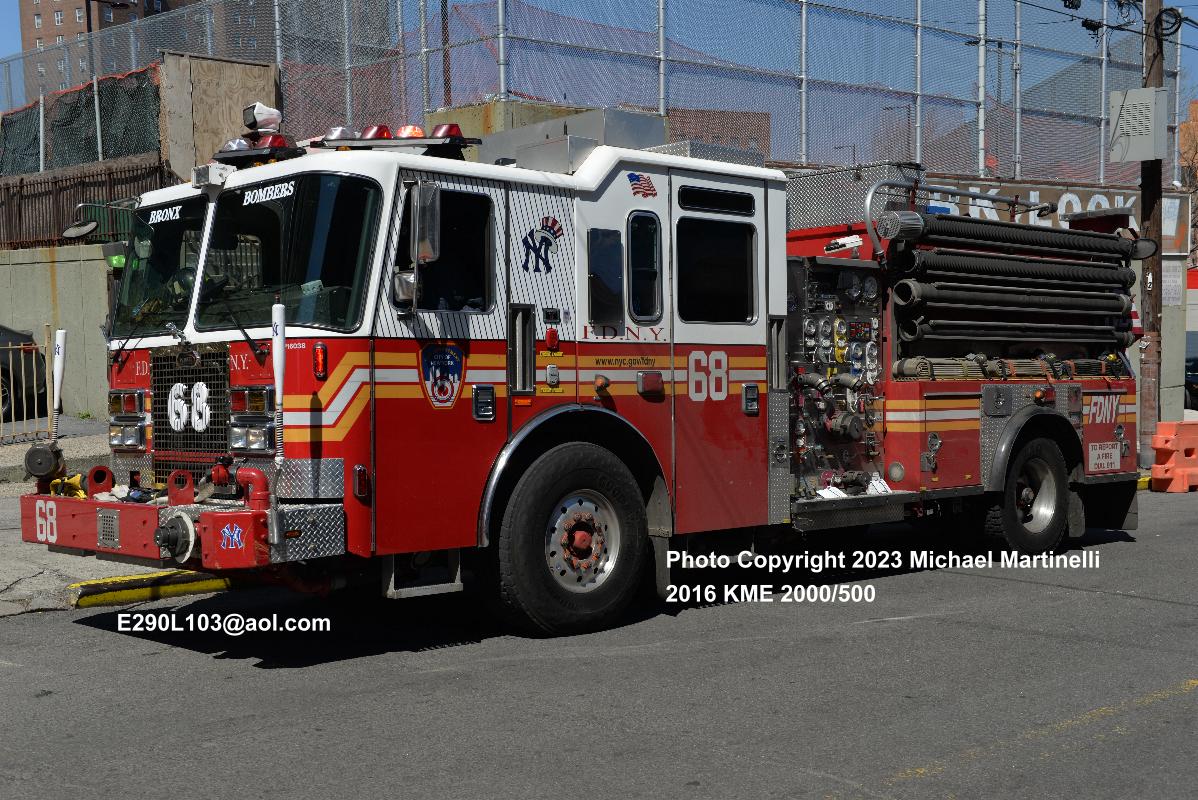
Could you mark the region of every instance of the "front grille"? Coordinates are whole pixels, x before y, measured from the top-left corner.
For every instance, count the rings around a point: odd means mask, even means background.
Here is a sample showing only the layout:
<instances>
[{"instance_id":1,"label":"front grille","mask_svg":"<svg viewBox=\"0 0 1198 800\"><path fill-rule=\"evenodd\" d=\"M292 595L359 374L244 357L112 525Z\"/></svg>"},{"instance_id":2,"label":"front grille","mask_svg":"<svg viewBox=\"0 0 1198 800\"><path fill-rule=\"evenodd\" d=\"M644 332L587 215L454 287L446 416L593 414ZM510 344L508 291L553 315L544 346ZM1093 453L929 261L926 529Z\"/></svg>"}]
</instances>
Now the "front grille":
<instances>
[{"instance_id":1,"label":"front grille","mask_svg":"<svg viewBox=\"0 0 1198 800\"><path fill-rule=\"evenodd\" d=\"M207 474L217 455L228 453L228 352L226 344L180 348L176 347L159 349L151 352L152 418L152 460L156 480L164 482L171 472L178 469L190 471L195 481ZM206 390L207 418L195 412L194 387L201 383ZM193 352L199 353L199 363L192 366L185 356ZM177 385L180 393L183 405L171 401ZM196 430L198 420L203 430ZM172 427L172 416L177 424Z\"/></svg>"}]
</instances>

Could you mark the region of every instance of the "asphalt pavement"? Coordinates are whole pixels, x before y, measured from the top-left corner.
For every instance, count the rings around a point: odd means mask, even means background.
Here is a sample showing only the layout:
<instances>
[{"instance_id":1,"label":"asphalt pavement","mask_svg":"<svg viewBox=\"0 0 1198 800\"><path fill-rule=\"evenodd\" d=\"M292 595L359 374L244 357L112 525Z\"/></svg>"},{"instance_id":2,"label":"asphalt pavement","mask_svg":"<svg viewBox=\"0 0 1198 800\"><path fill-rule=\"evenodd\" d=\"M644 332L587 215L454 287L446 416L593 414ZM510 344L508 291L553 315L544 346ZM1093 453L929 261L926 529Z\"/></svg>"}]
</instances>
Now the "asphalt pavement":
<instances>
[{"instance_id":1,"label":"asphalt pavement","mask_svg":"<svg viewBox=\"0 0 1198 800\"><path fill-rule=\"evenodd\" d=\"M1193 745L1198 732L1197 495L1142 495L1139 532L1091 531L1075 553L1098 553L1100 566L1090 569L1000 568L862 571L815 575L688 571L678 582L819 583L875 588L873 603L713 603L647 608L610 631L562 639L525 639L491 621L482 598L458 595L390 602L333 602L265 588L108 610L32 612L0 619L0 797L201 797L609 798L1191 798L1198 774ZM178 628L214 614L331 619L332 633L118 632L124 614L166 613ZM880 552L926 544L899 527L870 533L864 544ZM828 540L818 537L805 546L821 550Z\"/></svg>"}]
</instances>

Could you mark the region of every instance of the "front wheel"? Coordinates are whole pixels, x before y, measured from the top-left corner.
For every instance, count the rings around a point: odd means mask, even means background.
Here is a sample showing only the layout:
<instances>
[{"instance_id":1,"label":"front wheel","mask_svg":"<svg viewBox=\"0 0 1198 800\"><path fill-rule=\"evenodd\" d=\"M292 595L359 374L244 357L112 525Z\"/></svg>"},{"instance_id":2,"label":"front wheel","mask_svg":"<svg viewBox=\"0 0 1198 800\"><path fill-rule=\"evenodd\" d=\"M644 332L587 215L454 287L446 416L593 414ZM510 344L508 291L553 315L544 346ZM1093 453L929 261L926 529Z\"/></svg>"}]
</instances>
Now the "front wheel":
<instances>
[{"instance_id":1,"label":"front wheel","mask_svg":"<svg viewBox=\"0 0 1198 800\"><path fill-rule=\"evenodd\" d=\"M647 521L643 498L630 471L611 451L589 443L569 443L558 446L537 459L517 483L504 514L497 542L500 600L508 616L524 626L552 635L599 628L614 621L636 594L647 551Z\"/></svg>"},{"instance_id":2,"label":"front wheel","mask_svg":"<svg viewBox=\"0 0 1198 800\"><path fill-rule=\"evenodd\" d=\"M986 532L1004 538L1013 549L1026 554L1037 554L1051 551L1058 546L1066 531L1070 498L1065 461L1058 446L1048 438L1038 438L1027 441L1008 464L1005 484L999 500L989 508L986 520Z\"/></svg>"}]
</instances>

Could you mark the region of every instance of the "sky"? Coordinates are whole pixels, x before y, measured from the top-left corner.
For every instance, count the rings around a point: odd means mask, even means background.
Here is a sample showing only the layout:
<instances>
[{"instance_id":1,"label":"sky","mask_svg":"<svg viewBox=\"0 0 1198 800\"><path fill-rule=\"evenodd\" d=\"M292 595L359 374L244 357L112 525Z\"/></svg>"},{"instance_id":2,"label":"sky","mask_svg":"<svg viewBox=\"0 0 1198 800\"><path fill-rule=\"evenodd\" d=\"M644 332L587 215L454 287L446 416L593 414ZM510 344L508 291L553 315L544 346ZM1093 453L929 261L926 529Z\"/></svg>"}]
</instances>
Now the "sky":
<instances>
[{"instance_id":1,"label":"sky","mask_svg":"<svg viewBox=\"0 0 1198 800\"><path fill-rule=\"evenodd\" d=\"M26 0L0 0L0 54L6 55L19 52L21 48L21 42L18 11L19 7L18 3Z\"/></svg>"}]
</instances>

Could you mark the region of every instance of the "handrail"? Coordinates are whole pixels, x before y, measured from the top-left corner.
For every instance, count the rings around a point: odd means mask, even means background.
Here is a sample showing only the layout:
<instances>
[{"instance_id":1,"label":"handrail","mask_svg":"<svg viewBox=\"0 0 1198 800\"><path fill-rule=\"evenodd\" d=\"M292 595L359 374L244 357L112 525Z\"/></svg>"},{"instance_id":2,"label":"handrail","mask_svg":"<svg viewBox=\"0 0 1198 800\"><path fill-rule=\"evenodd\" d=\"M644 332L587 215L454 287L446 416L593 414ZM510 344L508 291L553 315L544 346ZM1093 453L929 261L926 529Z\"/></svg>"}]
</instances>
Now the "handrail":
<instances>
[{"instance_id":1,"label":"handrail","mask_svg":"<svg viewBox=\"0 0 1198 800\"><path fill-rule=\"evenodd\" d=\"M934 185L924 185L917 181L893 179L883 179L872 185L866 194L864 222L872 245L875 260L879 259L883 254L880 238L876 231L872 211L873 200L877 191L882 188L905 189L911 191L933 192L958 198L967 198L999 202L1008 206L1012 212L1021 207L1042 217L1057 210L1057 204L1052 202L1031 203L1007 196Z\"/></svg>"}]
</instances>

